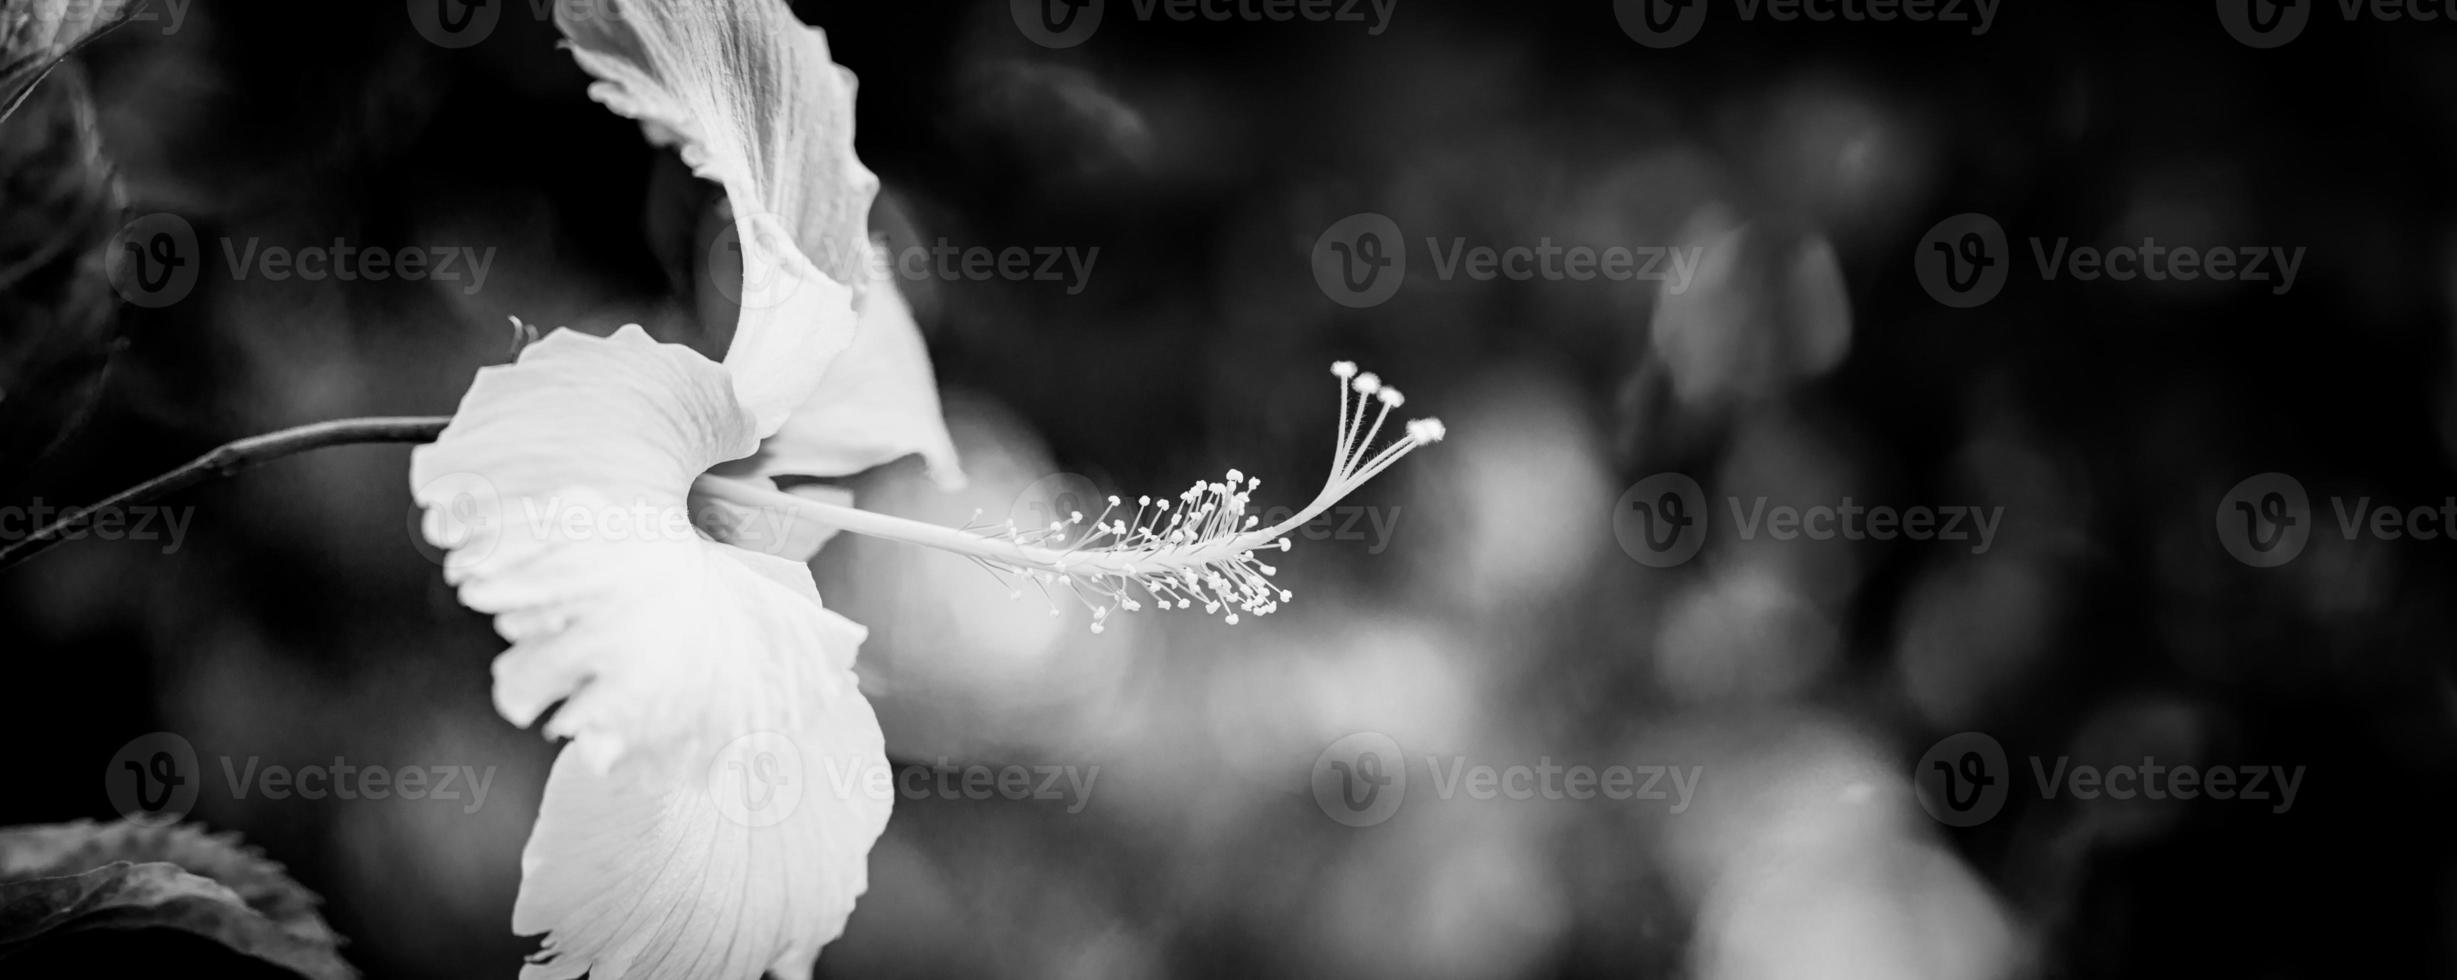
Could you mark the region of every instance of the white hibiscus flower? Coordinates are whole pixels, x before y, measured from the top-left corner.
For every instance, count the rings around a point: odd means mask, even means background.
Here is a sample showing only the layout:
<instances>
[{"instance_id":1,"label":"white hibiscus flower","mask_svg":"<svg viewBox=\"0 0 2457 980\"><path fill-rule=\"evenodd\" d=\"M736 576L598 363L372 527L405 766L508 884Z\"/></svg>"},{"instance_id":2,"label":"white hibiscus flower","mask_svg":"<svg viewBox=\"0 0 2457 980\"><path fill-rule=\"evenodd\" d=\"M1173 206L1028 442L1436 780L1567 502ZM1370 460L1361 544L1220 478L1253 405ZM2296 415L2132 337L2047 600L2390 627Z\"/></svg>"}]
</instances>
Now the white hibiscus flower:
<instances>
[{"instance_id":1,"label":"white hibiscus flower","mask_svg":"<svg viewBox=\"0 0 2457 980\"><path fill-rule=\"evenodd\" d=\"M1336 464L1320 495L1289 520L1267 528L1246 511L1257 482L1236 471L1158 503L1148 497L1039 528L946 529L858 510L843 501L777 490L772 475L842 476L918 452L944 482L958 474L920 332L892 285L835 277L809 257L861 256L876 181L851 151L853 78L831 61L823 34L796 21L783 0L562 1L555 12L596 98L725 189L749 268L761 270L721 363L630 326L604 339L562 330L527 347L514 364L482 370L443 434L412 457L411 480L429 539L447 549L445 576L511 645L494 663L494 701L507 720L571 741L553 767L524 860L513 928L545 939L523 978L807 977L820 948L840 933L866 882L866 858L891 809L883 736L851 669L865 629L824 607L804 561L833 528L945 549L1091 605L1095 631L1113 609L1201 606L1233 623L1290 599L1255 553L1287 547L1287 535L1416 446L1440 439L1440 422L1413 421L1392 445L1369 452L1400 395L1348 362L1335 365L1342 405ZM734 543L710 510L725 505L792 517L799 531L780 540Z\"/></svg>"}]
</instances>

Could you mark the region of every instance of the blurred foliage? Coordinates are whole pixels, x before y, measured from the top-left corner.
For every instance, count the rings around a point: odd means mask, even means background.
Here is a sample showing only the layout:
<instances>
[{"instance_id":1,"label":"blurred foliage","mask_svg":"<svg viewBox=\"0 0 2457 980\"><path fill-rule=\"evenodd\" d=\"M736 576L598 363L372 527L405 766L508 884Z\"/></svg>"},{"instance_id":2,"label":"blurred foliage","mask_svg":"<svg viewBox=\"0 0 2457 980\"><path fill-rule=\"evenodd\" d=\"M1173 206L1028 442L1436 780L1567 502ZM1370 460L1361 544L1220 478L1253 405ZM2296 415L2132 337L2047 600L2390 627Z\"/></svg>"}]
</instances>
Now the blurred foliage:
<instances>
[{"instance_id":1,"label":"blurred foliage","mask_svg":"<svg viewBox=\"0 0 2457 980\"><path fill-rule=\"evenodd\" d=\"M0 0L0 119L4 119L28 98L35 87L73 52L145 9L142 0Z\"/></svg>"},{"instance_id":2,"label":"blurred foliage","mask_svg":"<svg viewBox=\"0 0 2457 980\"><path fill-rule=\"evenodd\" d=\"M37 460L72 433L91 410L117 342L117 298L106 275L107 245L122 218L117 183L100 145L94 108L81 71L73 66L54 72L13 114L0 119L0 213L9 216L0 223L0 488L16 485Z\"/></svg>"}]
</instances>

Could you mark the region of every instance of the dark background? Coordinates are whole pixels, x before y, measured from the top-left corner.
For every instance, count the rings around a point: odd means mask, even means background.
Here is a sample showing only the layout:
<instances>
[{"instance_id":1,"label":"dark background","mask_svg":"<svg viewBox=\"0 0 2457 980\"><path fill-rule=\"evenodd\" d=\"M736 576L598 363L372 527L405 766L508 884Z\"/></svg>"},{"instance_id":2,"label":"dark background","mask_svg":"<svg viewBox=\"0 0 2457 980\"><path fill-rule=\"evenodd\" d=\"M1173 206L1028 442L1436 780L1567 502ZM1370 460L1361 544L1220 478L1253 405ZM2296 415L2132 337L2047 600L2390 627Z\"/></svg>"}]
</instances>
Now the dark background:
<instances>
[{"instance_id":1,"label":"dark background","mask_svg":"<svg viewBox=\"0 0 2457 980\"><path fill-rule=\"evenodd\" d=\"M2314 14L2303 36L2275 51L2236 43L2207 4L2006 4L1984 37L1953 24L1745 22L1719 2L1699 38L1670 51L1635 44L1606 3L1440 5L1404 0L1380 37L1355 24L1137 23L1121 0L1085 45L1054 51L1027 41L1001 3L796 4L861 80L857 149L886 186L873 226L892 240L1101 249L1086 290L1045 282L909 281L974 486L943 498L906 461L859 480L865 505L957 523L1058 472L1155 495L1234 465L1302 504L1334 430L1324 364L1359 359L1452 433L1351 501L1398 515L1389 541L1307 542L1279 565L1290 608L1241 626L1147 612L1096 638L943 556L840 540L817 563L828 604L873 628L862 669L898 759L1102 766L1090 804L904 800L871 859L872 886L822 976L2384 976L2452 973L2450 810L2457 718L2446 595L2457 542L2315 536L2297 561L2257 570L2227 556L2211 516L2230 486L2260 471L2291 472L2314 494L2434 507L2457 491L2450 196L2457 27ZM521 2L481 44L451 51L423 40L400 5L200 0L177 33L137 23L85 58L131 215L176 212L209 240L497 248L487 285L273 281L214 273L167 310L132 310L96 416L1 500L86 501L236 437L333 417L449 413L476 367L509 357L508 317L601 332L637 320L668 339L705 340L671 262L694 251L670 215L706 204L677 166L584 96L585 79ZM498 767L488 803L231 799L211 782L193 817L247 835L314 888L370 976L510 976L530 942L508 935L519 857L553 747L493 714L486 663L503 646L414 546L403 448L353 447L292 459L198 490L184 547L82 541L0 574L0 635L16 669L0 732L15 749L0 821L110 817L105 763L130 737L177 731L210 760ZM1675 470L1721 494L2004 507L1996 545L1713 540L1673 570L1639 565L1614 542L1614 501L1640 477ZM1316 288L1308 254L1333 221L1371 210L1423 239L1697 246L1712 272L1676 295L1646 283L1441 281L1421 254L1394 300L1352 311ZM1326 819L1308 789L1317 752L1351 731L1381 731L1421 758L1704 766L1695 803L1435 800L1421 767L1396 819L1359 830ZM2308 767L2295 803L2047 800L2025 788L1980 827L1943 827L1915 801L1908 773L1940 737L1983 730L2020 758ZM2021 253L2003 295L1969 311L1933 302L1911 264L1933 223L1975 210L2026 238L2305 247L2292 291L2246 283L2042 280Z\"/></svg>"}]
</instances>

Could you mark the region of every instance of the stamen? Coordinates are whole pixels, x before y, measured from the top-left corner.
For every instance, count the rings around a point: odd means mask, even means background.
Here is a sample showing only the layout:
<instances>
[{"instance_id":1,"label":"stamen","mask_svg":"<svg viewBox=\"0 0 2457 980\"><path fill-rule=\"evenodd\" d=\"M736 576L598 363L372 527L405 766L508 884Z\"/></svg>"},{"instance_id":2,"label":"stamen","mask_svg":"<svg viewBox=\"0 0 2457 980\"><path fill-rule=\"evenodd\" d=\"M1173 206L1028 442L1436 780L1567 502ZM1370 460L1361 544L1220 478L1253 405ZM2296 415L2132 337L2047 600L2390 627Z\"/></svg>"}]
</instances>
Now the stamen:
<instances>
[{"instance_id":1,"label":"stamen","mask_svg":"<svg viewBox=\"0 0 2457 980\"><path fill-rule=\"evenodd\" d=\"M750 506L783 508L846 531L947 550L971 558L1004 580L1009 574L1032 582L1059 612L1050 585L1071 593L1092 611L1091 631L1103 633L1111 610L1140 611L1145 596L1158 608L1186 610L1198 603L1233 626L1245 615L1269 615L1294 596L1271 581L1278 569L1255 559L1258 551L1293 549L1289 535L1414 449L1441 440L1446 432L1437 418L1405 421L1405 436L1368 454L1391 411L1405 403L1403 394L1346 360L1331 367L1341 384L1334 464L1318 496L1288 519L1266 528L1248 506L1261 481L1231 468L1222 481L1198 481L1172 501L1139 495L1134 515L1122 518L1123 498L1109 495L1106 508L1089 520L1078 510L1044 528L1021 530L1011 523L947 528L774 491L763 484L703 476L696 488L713 497ZM1380 405L1369 425L1365 416L1374 401ZM1349 390L1359 393L1353 414L1349 407Z\"/></svg>"}]
</instances>

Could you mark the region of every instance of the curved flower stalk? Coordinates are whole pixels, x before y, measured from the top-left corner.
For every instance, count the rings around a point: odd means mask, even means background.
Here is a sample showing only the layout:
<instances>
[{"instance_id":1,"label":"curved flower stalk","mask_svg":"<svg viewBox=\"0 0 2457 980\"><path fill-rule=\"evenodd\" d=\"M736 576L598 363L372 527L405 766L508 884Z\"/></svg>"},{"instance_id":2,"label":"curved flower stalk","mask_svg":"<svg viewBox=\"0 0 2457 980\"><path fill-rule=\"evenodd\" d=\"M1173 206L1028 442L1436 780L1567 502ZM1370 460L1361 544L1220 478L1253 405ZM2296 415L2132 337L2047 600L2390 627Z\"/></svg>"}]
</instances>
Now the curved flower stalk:
<instances>
[{"instance_id":1,"label":"curved flower stalk","mask_svg":"<svg viewBox=\"0 0 2457 980\"><path fill-rule=\"evenodd\" d=\"M1257 554L1287 547L1287 533L1443 430L1436 420L1407 422L1402 438L1373 449L1400 393L1345 362L1335 366L1342 406L1333 473L1313 502L1286 523L1260 528L1247 503L1260 482L1235 471L1180 495L1039 528L944 528L862 511L821 492L778 490L775 475L842 476L918 453L943 483L960 479L925 349L911 313L890 285L830 271L809 258L864 254L864 221L878 182L851 152L853 78L830 60L823 34L796 21L782 0L560 0L555 15L598 100L726 189L747 267L740 317L721 363L628 326L607 338L557 331L526 347L513 364L482 370L436 442L414 452L410 474L426 537L445 550L444 577L511 645L493 664L495 706L508 720L565 740L524 855L514 930L544 937L524 980L805 977L866 887L866 854L884 828L893 795L880 728L850 669L866 630L824 606L805 561L835 528L949 550L1042 588L1069 591L1093 608L1096 631L1114 609L1201 606L1233 623L1289 601ZM727 508L791 519L781 533L745 534Z\"/></svg>"}]
</instances>

